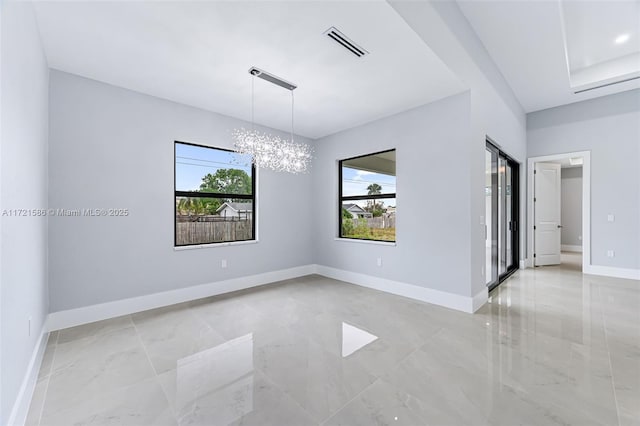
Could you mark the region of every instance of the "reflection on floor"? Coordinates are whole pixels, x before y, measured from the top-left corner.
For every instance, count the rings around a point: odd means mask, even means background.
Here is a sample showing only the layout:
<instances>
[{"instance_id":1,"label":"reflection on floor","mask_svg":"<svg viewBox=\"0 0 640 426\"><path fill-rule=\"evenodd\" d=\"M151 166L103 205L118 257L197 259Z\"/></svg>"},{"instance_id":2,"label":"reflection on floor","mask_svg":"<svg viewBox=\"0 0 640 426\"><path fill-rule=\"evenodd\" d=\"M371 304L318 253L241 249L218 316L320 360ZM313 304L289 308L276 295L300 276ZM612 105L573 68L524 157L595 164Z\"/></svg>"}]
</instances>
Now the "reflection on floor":
<instances>
[{"instance_id":1,"label":"reflection on floor","mask_svg":"<svg viewBox=\"0 0 640 426\"><path fill-rule=\"evenodd\" d=\"M582 272L582 253L572 252L561 252L561 265L564 270L570 270L578 272Z\"/></svg>"},{"instance_id":2,"label":"reflection on floor","mask_svg":"<svg viewBox=\"0 0 640 426\"><path fill-rule=\"evenodd\" d=\"M542 425L640 425L640 282L581 275L570 264L519 271L492 293L491 301L473 316L316 276L310 276L228 296L207 299L64 330L51 334L28 418L28 425L230 425L383 425L531 424Z\"/></svg>"}]
</instances>

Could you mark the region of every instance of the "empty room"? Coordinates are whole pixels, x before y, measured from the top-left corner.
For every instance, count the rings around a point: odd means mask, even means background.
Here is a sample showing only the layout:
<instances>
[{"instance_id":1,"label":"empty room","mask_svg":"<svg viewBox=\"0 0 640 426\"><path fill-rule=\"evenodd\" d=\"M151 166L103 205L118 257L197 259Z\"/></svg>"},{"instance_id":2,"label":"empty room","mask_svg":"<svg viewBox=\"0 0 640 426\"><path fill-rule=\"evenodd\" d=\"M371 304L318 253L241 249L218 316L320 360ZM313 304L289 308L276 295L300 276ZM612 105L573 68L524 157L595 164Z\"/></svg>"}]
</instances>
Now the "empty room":
<instances>
[{"instance_id":1,"label":"empty room","mask_svg":"<svg viewBox=\"0 0 640 426\"><path fill-rule=\"evenodd\" d=\"M2 0L0 10L0 426L120 425L124 426L489 425L640 425L640 0L477 1L472 0L254 1L112 1Z\"/></svg>"}]
</instances>

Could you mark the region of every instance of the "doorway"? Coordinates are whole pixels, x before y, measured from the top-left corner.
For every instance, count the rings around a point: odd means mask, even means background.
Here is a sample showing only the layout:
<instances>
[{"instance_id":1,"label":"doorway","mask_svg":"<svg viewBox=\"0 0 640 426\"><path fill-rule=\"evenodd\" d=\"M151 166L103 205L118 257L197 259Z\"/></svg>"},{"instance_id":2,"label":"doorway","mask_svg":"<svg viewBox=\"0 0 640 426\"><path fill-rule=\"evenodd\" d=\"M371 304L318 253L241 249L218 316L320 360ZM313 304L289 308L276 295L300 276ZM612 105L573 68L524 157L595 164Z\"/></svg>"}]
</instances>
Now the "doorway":
<instances>
[{"instance_id":1,"label":"doorway","mask_svg":"<svg viewBox=\"0 0 640 426\"><path fill-rule=\"evenodd\" d=\"M490 291L519 268L519 234L518 230L519 204L519 163L510 157L491 142L487 140L485 155L485 220L486 284Z\"/></svg>"},{"instance_id":2,"label":"doorway","mask_svg":"<svg viewBox=\"0 0 640 426\"><path fill-rule=\"evenodd\" d=\"M526 266L530 267L560 264L586 273L590 272L590 151L568 153L529 158L528 163L528 178L527 245L527 255Z\"/></svg>"}]
</instances>

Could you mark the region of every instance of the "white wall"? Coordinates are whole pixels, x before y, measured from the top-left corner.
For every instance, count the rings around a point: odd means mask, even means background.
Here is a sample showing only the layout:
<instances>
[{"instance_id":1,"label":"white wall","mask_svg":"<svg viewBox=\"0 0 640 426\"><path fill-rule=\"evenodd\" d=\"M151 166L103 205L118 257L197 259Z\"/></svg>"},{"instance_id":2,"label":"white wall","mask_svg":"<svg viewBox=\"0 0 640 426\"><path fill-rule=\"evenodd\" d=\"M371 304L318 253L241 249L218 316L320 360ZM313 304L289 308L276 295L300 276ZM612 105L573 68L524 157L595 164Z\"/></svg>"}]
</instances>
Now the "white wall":
<instances>
[{"instance_id":1,"label":"white wall","mask_svg":"<svg viewBox=\"0 0 640 426\"><path fill-rule=\"evenodd\" d=\"M2 4L1 31L2 47L0 163L1 173L0 204L1 210L20 209L44 209L47 203L47 104L48 71L31 3L6 1ZM47 312L47 217L13 217L1 215L0 294L0 322L1 334L0 367L1 377L0 424L7 424L24 379L35 347L39 339ZM31 335L29 336L28 322L31 317Z\"/></svg>"},{"instance_id":2,"label":"white wall","mask_svg":"<svg viewBox=\"0 0 640 426\"><path fill-rule=\"evenodd\" d=\"M468 155L469 127L469 93L464 93L317 140L313 174L313 180L316 263L334 268L383 278L469 297L469 252L470 248L468 215L469 205L469 159ZM338 240L338 160L385 150L396 148L397 216L396 246ZM382 267L376 267L377 257L382 257Z\"/></svg>"},{"instance_id":3,"label":"white wall","mask_svg":"<svg viewBox=\"0 0 640 426\"><path fill-rule=\"evenodd\" d=\"M486 288L485 272L485 198L484 193L485 153L485 137L490 137L505 152L521 164L520 169L520 254L523 259L525 255L526 181L526 120L524 112L517 99L468 22L455 2L438 2L390 0L391 5L438 56L470 89L471 107L471 128L467 152L457 152L457 157L468 156L468 178L470 205L466 218L471 239L469 275L467 279L470 294L475 295Z\"/></svg>"},{"instance_id":4,"label":"white wall","mask_svg":"<svg viewBox=\"0 0 640 426\"><path fill-rule=\"evenodd\" d=\"M640 270L640 89L545 110L529 114L527 120L528 157L580 151L591 151L591 260L593 265ZM615 222L607 222L608 213L615 215ZM615 257L607 258L607 250L615 250Z\"/></svg>"},{"instance_id":5,"label":"white wall","mask_svg":"<svg viewBox=\"0 0 640 426\"><path fill-rule=\"evenodd\" d=\"M311 264L311 175L295 175L260 170L258 176L258 208L259 243L253 244L175 251L173 247L174 219L174 140L232 148L231 130L248 124L238 120L57 71L52 70L50 84L50 208L129 208L129 217L59 217L50 219L50 264L51 312L59 311L303 265ZM282 206L293 206L304 210L282 217ZM220 268L222 258L228 261L227 269Z\"/></svg>"},{"instance_id":6,"label":"white wall","mask_svg":"<svg viewBox=\"0 0 640 426\"><path fill-rule=\"evenodd\" d=\"M570 167L561 169L561 221L562 225L561 240L561 245L574 246L582 246L582 167Z\"/></svg>"}]
</instances>

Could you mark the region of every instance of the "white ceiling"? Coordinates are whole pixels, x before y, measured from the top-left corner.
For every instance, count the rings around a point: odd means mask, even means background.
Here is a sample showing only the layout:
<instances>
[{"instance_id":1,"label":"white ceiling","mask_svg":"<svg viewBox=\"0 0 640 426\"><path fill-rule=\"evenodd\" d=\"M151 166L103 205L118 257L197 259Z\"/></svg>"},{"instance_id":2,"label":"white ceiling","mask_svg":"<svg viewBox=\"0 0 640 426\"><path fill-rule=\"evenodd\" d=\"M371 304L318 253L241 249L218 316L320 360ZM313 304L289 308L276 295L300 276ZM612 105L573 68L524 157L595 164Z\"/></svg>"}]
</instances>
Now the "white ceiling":
<instances>
[{"instance_id":1,"label":"white ceiling","mask_svg":"<svg viewBox=\"0 0 640 426\"><path fill-rule=\"evenodd\" d=\"M572 87L578 85L570 78L569 61L577 65L592 62L600 67L595 72L583 73L579 76L582 84L585 78L596 80L611 75L608 58L617 58L622 50L640 51L637 35L637 25L633 27L633 20L640 22L637 12L638 0L622 2L610 1L549 1L527 0L489 1L457 0L460 7L521 103L526 113L640 87L640 80L617 84L577 94ZM612 34L629 32L632 36L625 47L615 45ZM567 14L572 23L564 29L563 10L568 5ZM565 49L565 45L569 46L569 54Z\"/></svg>"},{"instance_id":2,"label":"white ceiling","mask_svg":"<svg viewBox=\"0 0 640 426\"><path fill-rule=\"evenodd\" d=\"M256 66L299 85L294 92L296 133L316 138L402 111L463 91L465 87L408 26L385 1L351 2L228 2L224 1L116 2L77 1L73 2L36 2L36 11L45 50L50 67L148 94L244 119L250 120L250 66ZM291 100L289 91L256 78L255 85L255 119L258 123L285 130L290 128ZM371 53L363 58L354 57L322 33L332 26L336 27Z\"/></svg>"},{"instance_id":3,"label":"white ceiling","mask_svg":"<svg viewBox=\"0 0 640 426\"><path fill-rule=\"evenodd\" d=\"M562 3L563 16L565 24L568 56L570 68L576 70L592 66L597 64L640 52L640 1L614 1L566 1ZM621 44L616 44L614 39L623 34L629 35L629 40Z\"/></svg>"}]
</instances>

